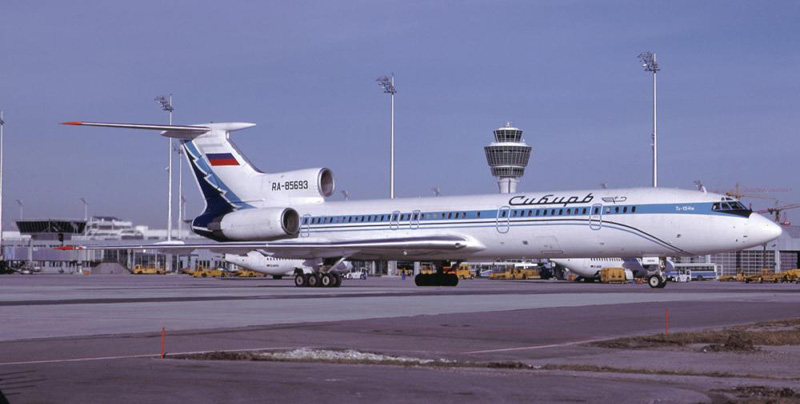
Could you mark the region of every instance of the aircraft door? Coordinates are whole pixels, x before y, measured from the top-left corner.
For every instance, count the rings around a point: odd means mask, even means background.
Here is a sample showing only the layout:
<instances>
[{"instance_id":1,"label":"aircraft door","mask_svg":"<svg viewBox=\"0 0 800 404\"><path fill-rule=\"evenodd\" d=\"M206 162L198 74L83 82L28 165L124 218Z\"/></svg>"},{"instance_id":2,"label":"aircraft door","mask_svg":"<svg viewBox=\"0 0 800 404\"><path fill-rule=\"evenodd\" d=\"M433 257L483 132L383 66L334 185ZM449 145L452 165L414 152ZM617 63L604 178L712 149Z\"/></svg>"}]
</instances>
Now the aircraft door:
<instances>
[{"instance_id":1,"label":"aircraft door","mask_svg":"<svg viewBox=\"0 0 800 404\"><path fill-rule=\"evenodd\" d=\"M419 227L420 218L421 214L420 210L414 210L411 215L411 218L409 224L410 229L418 229Z\"/></svg>"},{"instance_id":2,"label":"aircraft door","mask_svg":"<svg viewBox=\"0 0 800 404\"><path fill-rule=\"evenodd\" d=\"M395 211L391 214L390 223L390 229L393 230L397 230L399 227L400 213L399 211Z\"/></svg>"},{"instance_id":3,"label":"aircraft door","mask_svg":"<svg viewBox=\"0 0 800 404\"><path fill-rule=\"evenodd\" d=\"M600 230L602 227L602 218L603 208L602 204L596 204L592 205L590 215L589 225L592 230Z\"/></svg>"},{"instance_id":4,"label":"aircraft door","mask_svg":"<svg viewBox=\"0 0 800 404\"><path fill-rule=\"evenodd\" d=\"M496 228L498 232L504 234L509 232L510 226L510 220L511 210L509 206L504 206L499 208L497 212L496 223Z\"/></svg>"},{"instance_id":5,"label":"aircraft door","mask_svg":"<svg viewBox=\"0 0 800 404\"><path fill-rule=\"evenodd\" d=\"M310 229L311 215L307 214L306 214L304 215L303 215L301 223L302 223L300 231L300 237L308 237L310 233Z\"/></svg>"}]
</instances>

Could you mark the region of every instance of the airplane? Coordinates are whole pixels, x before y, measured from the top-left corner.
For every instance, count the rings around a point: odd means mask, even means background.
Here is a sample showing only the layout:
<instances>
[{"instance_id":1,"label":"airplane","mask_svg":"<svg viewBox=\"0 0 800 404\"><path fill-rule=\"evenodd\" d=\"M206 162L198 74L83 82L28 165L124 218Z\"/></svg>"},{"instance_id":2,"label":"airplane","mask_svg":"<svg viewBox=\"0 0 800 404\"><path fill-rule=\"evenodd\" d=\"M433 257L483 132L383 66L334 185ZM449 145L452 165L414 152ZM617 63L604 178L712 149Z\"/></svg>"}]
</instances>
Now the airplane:
<instances>
[{"instance_id":1,"label":"airplane","mask_svg":"<svg viewBox=\"0 0 800 404\"><path fill-rule=\"evenodd\" d=\"M273 257L269 254L259 251L251 251L244 255L225 253L223 256L224 261L258 272L270 275L275 279L280 279L284 276L292 276L296 271L300 271L305 274L313 273L313 266L321 264L307 260L279 258ZM337 268L331 269L338 272L345 272L352 269L352 264L346 261L340 264Z\"/></svg>"},{"instance_id":2,"label":"airplane","mask_svg":"<svg viewBox=\"0 0 800 404\"><path fill-rule=\"evenodd\" d=\"M264 250L278 258L321 259L310 274L296 272L294 280L296 286L339 286L342 278L332 269L347 259L375 260L437 261L437 273L416 276L417 286L456 286L458 278L442 271L448 261L494 261L500 259L519 259L633 256L658 263L648 266L648 284L655 289L666 285L665 269L667 256L692 256L744 249L762 244L778 237L783 230L770 220L752 211L733 198L709 192L661 188L609 189L464 196L447 196L338 202L324 200L335 192L334 174L326 167L267 174L255 168L229 139L232 132L250 128L256 124L239 122L190 125L164 125L73 121L63 123L68 125L162 131L160 135L180 140L206 204L204 211L192 220L192 231L217 243L129 247L182 251L189 249L207 249L219 252L245 254L254 250Z\"/></svg>"},{"instance_id":3,"label":"airplane","mask_svg":"<svg viewBox=\"0 0 800 404\"><path fill-rule=\"evenodd\" d=\"M548 260L568 269L586 281L594 281L600 279L600 272L603 267L621 267L631 271L634 277L646 277L648 272L646 268L639 259L631 257L627 258L572 258L552 259ZM666 259L664 271L670 273L675 271L672 260Z\"/></svg>"}]
</instances>

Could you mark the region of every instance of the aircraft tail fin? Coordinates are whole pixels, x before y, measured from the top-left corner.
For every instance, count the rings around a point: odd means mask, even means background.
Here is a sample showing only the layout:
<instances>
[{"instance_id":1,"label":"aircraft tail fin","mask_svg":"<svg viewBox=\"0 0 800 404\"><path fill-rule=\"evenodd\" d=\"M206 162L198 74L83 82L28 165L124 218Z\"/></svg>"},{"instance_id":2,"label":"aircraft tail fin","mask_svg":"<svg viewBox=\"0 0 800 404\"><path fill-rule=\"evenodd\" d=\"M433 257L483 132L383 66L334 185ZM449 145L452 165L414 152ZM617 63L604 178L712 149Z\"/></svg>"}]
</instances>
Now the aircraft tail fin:
<instances>
[{"instance_id":1,"label":"aircraft tail fin","mask_svg":"<svg viewBox=\"0 0 800 404\"><path fill-rule=\"evenodd\" d=\"M208 236L212 232L208 227L215 219L233 211L252 207L251 202L262 200L262 185L265 174L255 168L229 139L230 132L249 128L256 125L251 123L212 123L197 125L166 125L72 121L62 123L66 125L133 129L162 131L161 136L179 139L187 155L193 173L206 202L206 206L202 214L194 219L192 224L195 231Z\"/></svg>"}]
</instances>

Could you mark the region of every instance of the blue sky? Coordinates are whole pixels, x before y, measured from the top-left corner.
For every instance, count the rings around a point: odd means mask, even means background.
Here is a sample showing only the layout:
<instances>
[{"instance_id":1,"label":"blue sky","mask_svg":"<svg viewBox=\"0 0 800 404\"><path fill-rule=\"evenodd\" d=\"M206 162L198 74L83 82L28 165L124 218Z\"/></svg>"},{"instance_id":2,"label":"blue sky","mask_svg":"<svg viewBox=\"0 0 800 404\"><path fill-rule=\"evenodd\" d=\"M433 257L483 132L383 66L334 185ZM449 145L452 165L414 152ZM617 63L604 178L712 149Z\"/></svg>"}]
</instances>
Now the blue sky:
<instances>
[{"instance_id":1,"label":"blue sky","mask_svg":"<svg viewBox=\"0 0 800 404\"><path fill-rule=\"evenodd\" d=\"M58 126L67 119L157 123L168 119L153 99L158 94L175 94L175 123L249 121L259 126L233 135L236 143L261 170L272 172L325 165L335 172L338 190L346 189L355 200L388 196L388 138L389 100L374 81L380 75L396 73L396 192L399 197L428 196L436 185L447 195L497 193L482 151L494 129L509 120L522 129L534 152L520 191L559 190L583 188L648 186L650 182L651 78L635 58L641 51L655 51L663 70L659 75L660 186L690 188L700 178L712 189L729 189L738 181L743 187L775 189L781 204L800 202L797 129L800 124L799 1L297 1L239 2L235 1L33 2L6 0L0 18L0 107L7 117L4 210L7 227L19 215L15 199L24 200L26 217L82 217L81 196L90 201L90 214L114 215L163 229L166 219L166 140L148 132ZM203 204L193 180L185 181L188 215L198 214ZM772 202L746 198L758 209Z\"/></svg>"}]
</instances>

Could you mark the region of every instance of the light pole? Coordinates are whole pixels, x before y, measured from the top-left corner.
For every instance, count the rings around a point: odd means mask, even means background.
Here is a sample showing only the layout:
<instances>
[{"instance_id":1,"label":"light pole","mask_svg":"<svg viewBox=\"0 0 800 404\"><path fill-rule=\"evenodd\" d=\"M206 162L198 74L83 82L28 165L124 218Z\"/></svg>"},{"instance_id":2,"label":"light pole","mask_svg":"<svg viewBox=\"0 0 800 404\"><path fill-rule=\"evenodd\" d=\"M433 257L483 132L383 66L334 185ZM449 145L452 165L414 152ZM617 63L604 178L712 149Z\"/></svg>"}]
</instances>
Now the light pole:
<instances>
[{"instance_id":1,"label":"light pole","mask_svg":"<svg viewBox=\"0 0 800 404\"><path fill-rule=\"evenodd\" d=\"M394 199L394 96L397 91L394 85L394 75L393 72L391 77L383 76L380 77L376 80L386 93L390 94L391 98L390 137L390 199Z\"/></svg>"},{"instance_id":2,"label":"light pole","mask_svg":"<svg viewBox=\"0 0 800 404\"><path fill-rule=\"evenodd\" d=\"M84 220L88 222L88 202L84 197L80 197L82 198L79 198L82 203L83 201L84 207Z\"/></svg>"},{"instance_id":3,"label":"light pole","mask_svg":"<svg viewBox=\"0 0 800 404\"><path fill-rule=\"evenodd\" d=\"M653 128L652 132L653 164L653 187L658 187L657 156L657 108L656 97L657 91L656 80L656 76L660 68L656 60L656 54L650 51L641 53L638 57L641 61L645 71L652 72L653 82Z\"/></svg>"},{"instance_id":4,"label":"light pole","mask_svg":"<svg viewBox=\"0 0 800 404\"><path fill-rule=\"evenodd\" d=\"M3 237L2 230L3 232L2 202L3 180L3 131L5 122L3 118L3 111L0 110L0 260L4 260L3 243Z\"/></svg>"},{"instance_id":5,"label":"light pole","mask_svg":"<svg viewBox=\"0 0 800 404\"><path fill-rule=\"evenodd\" d=\"M383 89L385 93L390 94L391 101L390 108L390 199L394 199L394 97L397 91L394 85L394 74L392 73L391 77L382 76L377 79L376 80ZM387 264L387 271L391 276L397 273L397 261L389 261Z\"/></svg>"},{"instance_id":6,"label":"light pole","mask_svg":"<svg viewBox=\"0 0 800 404\"><path fill-rule=\"evenodd\" d=\"M19 220L23 220L24 217L23 212L24 214L23 210L24 204L22 200L18 199L16 201L19 207Z\"/></svg>"},{"instance_id":7,"label":"light pole","mask_svg":"<svg viewBox=\"0 0 800 404\"><path fill-rule=\"evenodd\" d=\"M172 237L172 226L173 222L172 217L172 209L173 205L172 196L172 176L173 154L173 145L172 138L169 138L169 145L168 182L168 216L167 237L167 241L171 241ZM174 109L172 103L172 95L170 94L168 98L165 96L159 96L154 99L160 103L162 110L169 112L169 125L172 125L172 116Z\"/></svg>"},{"instance_id":8,"label":"light pole","mask_svg":"<svg viewBox=\"0 0 800 404\"><path fill-rule=\"evenodd\" d=\"M184 218L183 209L185 201L182 190L182 164L184 152L182 145L175 145L176 151L178 155L179 163L178 194L179 203L178 222L178 238L181 239L182 237L182 227Z\"/></svg>"}]
</instances>

